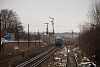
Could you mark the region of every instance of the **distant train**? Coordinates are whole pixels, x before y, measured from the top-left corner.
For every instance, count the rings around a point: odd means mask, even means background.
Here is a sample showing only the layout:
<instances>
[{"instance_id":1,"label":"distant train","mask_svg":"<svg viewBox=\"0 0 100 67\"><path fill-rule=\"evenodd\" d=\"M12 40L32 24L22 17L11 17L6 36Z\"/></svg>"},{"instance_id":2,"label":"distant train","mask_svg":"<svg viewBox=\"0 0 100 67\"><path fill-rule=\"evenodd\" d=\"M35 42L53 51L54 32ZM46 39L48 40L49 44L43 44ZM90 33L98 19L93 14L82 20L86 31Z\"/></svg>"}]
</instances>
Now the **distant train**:
<instances>
[{"instance_id":1,"label":"distant train","mask_svg":"<svg viewBox=\"0 0 100 67\"><path fill-rule=\"evenodd\" d=\"M58 47L62 46L63 42L62 38L60 37L56 37L55 40L55 45Z\"/></svg>"}]
</instances>

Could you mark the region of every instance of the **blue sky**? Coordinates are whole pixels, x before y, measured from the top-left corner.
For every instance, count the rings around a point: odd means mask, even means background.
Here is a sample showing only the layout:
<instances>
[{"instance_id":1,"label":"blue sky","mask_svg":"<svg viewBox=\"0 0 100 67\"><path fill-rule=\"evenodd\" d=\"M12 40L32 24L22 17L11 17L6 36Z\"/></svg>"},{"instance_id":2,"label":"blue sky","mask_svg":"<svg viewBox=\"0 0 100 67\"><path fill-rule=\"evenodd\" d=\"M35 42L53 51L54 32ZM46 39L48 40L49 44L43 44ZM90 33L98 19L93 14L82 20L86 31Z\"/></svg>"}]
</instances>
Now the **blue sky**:
<instances>
[{"instance_id":1,"label":"blue sky","mask_svg":"<svg viewBox=\"0 0 100 67\"><path fill-rule=\"evenodd\" d=\"M26 28L24 28L27 32L27 24L31 25L30 26L30 30L31 32L35 32L39 30L41 32L46 31L46 25L43 23L49 23L49 32L53 31L52 30L52 23L50 22L51 20L49 17L55 18L54 19L55 32L69 32L71 30L78 32L79 32L79 27L77 26L81 23L82 23L87 20L87 16L85 15L88 15L88 12L90 8L92 3L93 3L98 0L0 0L0 10L3 9L7 9L12 10L16 12L20 18L20 22L21 21L23 26Z\"/></svg>"}]
</instances>

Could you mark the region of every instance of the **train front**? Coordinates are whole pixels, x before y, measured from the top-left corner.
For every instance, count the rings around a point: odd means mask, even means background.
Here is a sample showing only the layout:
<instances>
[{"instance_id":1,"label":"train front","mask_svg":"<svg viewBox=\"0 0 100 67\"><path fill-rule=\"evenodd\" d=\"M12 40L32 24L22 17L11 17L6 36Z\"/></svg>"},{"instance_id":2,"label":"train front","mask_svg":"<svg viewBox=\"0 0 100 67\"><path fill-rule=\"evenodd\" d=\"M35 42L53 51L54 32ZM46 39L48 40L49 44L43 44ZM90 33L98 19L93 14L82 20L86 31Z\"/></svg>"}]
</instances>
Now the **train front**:
<instances>
[{"instance_id":1,"label":"train front","mask_svg":"<svg viewBox=\"0 0 100 67\"><path fill-rule=\"evenodd\" d=\"M55 45L58 47L62 46L63 42L62 38L60 37L56 37L55 40Z\"/></svg>"}]
</instances>

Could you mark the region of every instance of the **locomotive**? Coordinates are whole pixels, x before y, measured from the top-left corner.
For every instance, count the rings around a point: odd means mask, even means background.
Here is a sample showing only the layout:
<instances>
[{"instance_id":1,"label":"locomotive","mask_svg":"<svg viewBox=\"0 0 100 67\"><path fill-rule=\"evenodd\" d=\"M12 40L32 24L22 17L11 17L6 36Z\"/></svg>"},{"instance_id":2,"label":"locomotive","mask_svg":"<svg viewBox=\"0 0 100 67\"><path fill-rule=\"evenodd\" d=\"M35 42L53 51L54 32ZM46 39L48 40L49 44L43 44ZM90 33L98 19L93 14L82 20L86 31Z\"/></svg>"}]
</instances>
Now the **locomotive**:
<instances>
[{"instance_id":1,"label":"locomotive","mask_svg":"<svg viewBox=\"0 0 100 67\"><path fill-rule=\"evenodd\" d=\"M60 37L56 37L55 40L55 45L58 47L62 46L63 42L62 38Z\"/></svg>"}]
</instances>

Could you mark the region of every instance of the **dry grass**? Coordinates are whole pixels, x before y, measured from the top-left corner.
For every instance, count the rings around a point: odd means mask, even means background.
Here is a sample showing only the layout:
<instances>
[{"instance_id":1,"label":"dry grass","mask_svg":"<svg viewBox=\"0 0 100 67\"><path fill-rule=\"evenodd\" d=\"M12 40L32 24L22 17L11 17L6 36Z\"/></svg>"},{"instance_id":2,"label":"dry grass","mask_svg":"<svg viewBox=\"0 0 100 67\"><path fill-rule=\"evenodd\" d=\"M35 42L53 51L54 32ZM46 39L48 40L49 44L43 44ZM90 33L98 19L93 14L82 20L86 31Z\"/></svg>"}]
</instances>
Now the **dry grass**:
<instances>
[{"instance_id":1,"label":"dry grass","mask_svg":"<svg viewBox=\"0 0 100 67\"><path fill-rule=\"evenodd\" d=\"M17 47L17 45L13 43L15 45L9 44L9 46L8 44L4 46L4 50L0 53L0 58L4 57L5 56L9 56L7 55L11 53L11 55L15 55L20 53L21 54L15 57L11 60L5 63L0 64L0 67L14 67L19 64L37 55L51 48L50 47L50 46L41 47L37 44L35 44L39 46L34 46L34 44L32 45L31 43L31 49L27 49L27 44L23 44L23 42L19 47L19 48L15 50L15 47ZM42 45L41 43L40 45ZM7 47L8 45L9 47Z\"/></svg>"}]
</instances>

